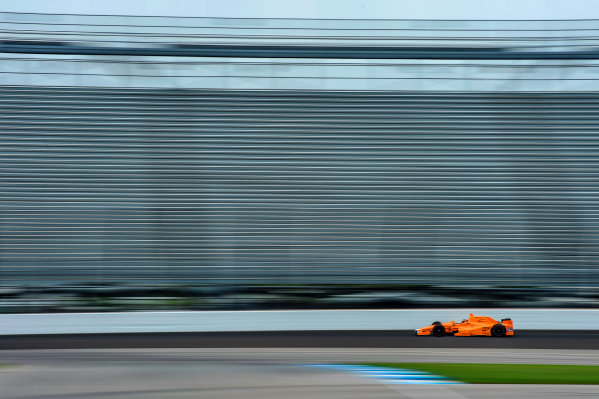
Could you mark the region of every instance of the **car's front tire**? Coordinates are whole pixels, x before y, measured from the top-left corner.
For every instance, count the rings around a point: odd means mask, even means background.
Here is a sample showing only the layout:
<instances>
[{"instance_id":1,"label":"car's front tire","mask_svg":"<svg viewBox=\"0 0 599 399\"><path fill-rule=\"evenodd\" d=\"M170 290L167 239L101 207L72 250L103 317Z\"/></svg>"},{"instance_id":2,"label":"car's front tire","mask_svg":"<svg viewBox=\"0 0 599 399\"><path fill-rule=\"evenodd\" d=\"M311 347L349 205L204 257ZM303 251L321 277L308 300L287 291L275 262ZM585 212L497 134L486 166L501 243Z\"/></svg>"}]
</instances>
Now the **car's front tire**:
<instances>
[{"instance_id":1,"label":"car's front tire","mask_svg":"<svg viewBox=\"0 0 599 399\"><path fill-rule=\"evenodd\" d=\"M436 324L433 329L432 334L437 337L441 337L445 335L445 328L440 324Z\"/></svg>"}]
</instances>

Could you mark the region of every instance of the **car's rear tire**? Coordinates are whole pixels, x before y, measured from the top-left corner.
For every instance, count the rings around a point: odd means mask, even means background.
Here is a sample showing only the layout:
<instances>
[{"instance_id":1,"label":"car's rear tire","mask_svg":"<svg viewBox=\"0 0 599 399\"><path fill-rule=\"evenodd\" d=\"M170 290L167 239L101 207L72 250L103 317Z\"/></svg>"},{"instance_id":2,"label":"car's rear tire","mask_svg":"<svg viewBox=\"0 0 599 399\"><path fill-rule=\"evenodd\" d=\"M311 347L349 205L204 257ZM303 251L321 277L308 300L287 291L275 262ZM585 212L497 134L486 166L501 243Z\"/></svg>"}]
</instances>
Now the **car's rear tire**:
<instances>
[{"instance_id":1,"label":"car's rear tire","mask_svg":"<svg viewBox=\"0 0 599 399\"><path fill-rule=\"evenodd\" d=\"M491 335L495 337L502 337L506 336L507 331L505 326L504 326L501 324L495 324L491 329Z\"/></svg>"},{"instance_id":2,"label":"car's rear tire","mask_svg":"<svg viewBox=\"0 0 599 399\"><path fill-rule=\"evenodd\" d=\"M441 337L445 335L445 328L440 324L436 324L433 329L432 334L437 337Z\"/></svg>"}]
</instances>

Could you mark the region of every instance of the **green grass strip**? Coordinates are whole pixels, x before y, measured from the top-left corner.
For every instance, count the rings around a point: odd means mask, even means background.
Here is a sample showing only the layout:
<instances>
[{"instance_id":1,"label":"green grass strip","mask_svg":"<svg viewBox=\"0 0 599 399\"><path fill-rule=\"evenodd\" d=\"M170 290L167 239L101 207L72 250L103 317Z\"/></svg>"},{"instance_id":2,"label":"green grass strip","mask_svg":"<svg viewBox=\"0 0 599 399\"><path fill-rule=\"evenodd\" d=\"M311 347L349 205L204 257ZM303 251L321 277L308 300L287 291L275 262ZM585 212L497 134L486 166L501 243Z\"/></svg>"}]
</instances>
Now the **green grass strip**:
<instances>
[{"instance_id":1,"label":"green grass strip","mask_svg":"<svg viewBox=\"0 0 599 399\"><path fill-rule=\"evenodd\" d=\"M487 364L455 363L367 363L370 366L396 368L423 371L442 376L466 383L481 384L599 384L599 366L585 365L542 365L520 364Z\"/></svg>"}]
</instances>

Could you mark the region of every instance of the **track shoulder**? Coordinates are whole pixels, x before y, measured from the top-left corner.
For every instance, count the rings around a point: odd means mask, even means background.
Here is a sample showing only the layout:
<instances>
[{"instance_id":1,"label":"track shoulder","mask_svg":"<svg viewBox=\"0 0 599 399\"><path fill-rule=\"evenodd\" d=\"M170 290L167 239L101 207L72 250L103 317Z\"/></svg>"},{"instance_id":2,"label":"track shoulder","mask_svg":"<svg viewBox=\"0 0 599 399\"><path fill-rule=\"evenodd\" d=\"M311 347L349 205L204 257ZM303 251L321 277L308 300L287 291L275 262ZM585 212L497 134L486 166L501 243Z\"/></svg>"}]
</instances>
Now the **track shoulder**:
<instances>
[{"instance_id":1,"label":"track shoulder","mask_svg":"<svg viewBox=\"0 0 599 399\"><path fill-rule=\"evenodd\" d=\"M277 332L161 333L133 333L34 335L0 335L0 350L21 349L97 349L120 348L282 348L481 348L566 349L599 349L599 331L544 331L529 330L517 331L514 337L455 337L451 336L439 337L416 336L410 331L293 331Z\"/></svg>"}]
</instances>

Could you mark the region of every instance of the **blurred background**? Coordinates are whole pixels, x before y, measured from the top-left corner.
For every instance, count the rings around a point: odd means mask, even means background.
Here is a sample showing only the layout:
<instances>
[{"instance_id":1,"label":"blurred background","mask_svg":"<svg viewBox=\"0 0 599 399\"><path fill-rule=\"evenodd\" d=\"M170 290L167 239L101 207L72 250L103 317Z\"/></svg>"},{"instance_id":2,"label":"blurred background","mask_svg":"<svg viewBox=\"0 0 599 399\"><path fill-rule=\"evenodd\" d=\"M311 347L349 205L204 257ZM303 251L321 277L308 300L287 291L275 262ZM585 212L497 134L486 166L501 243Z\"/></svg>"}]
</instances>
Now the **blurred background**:
<instances>
[{"instance_id":1,"label":"blurred background","mask_svg":"<svg viewBox=\"0 0 599 399\"><path fill-rule=\"evenodd\" d=\"M1 192L0 203L0 312L156 310L497 307L598 307L599 150L599 25L597 20L517 20L339 19L164 17L5 12L0 13Z\"/></svg>"}]
</instances>

